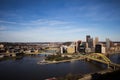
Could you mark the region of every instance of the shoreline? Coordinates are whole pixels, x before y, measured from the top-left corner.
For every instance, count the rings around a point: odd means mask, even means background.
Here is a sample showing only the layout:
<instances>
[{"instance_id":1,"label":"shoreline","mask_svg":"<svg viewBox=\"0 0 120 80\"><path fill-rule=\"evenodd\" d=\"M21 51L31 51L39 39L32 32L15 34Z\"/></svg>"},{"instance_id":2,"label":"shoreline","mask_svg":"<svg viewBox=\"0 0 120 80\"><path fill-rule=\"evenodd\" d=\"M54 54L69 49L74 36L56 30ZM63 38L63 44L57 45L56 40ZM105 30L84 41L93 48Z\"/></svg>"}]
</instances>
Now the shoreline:
<instances>
[{"instance_id":1,"label":"shoreline","mask_svg":"<svg viewBox=\"0 0 120 80\"><path fill-rule=\"evenodd\" d=\"M104 77L105 74L109 74L113 73L117 71L119 71L119 69L117 70L113 70L109 68L110 69L107 69L99 71L86 74L84 74L81 76L83 77L77 80L90 80L94 77L92 76L96 76L96 74L99 78L102 74ZM111 76L110 75L110 77L111 77Z\"/></svg>"},{"instance_id":2,"label":"shoreline","mask_svg":"<svg viewBox=\"0 0 120 80\"><path fill-rule=\"evenodd\" d=\"M47 60L45 61L40 61L36 63L38 64L55 64L67 62L72 62L80 60L85 60L85 58L81 56L80 58L76 58L75 60L75 58L66 60L54 61ZM107 55L108 56L115 55L116 54L120 54L118 53L112 53Z\"/></svg>"},{"instance_id":3,"label":"shoreline","mask_svg":"<svg viewBox=\"0 0 120 80\"><path fill-rule=\"evenodd\" d=\"M71 59L67 60L55 61L49 61L37 62L37 64L55 64L67 62L72 62L80 60L83 60L85 58L79 58L77 59Z\"/></svg>"},{"instance_id":4,"label":"shoreline","mask_svg":"<svg viewBox=\"0 0 120 80\"><path fill-rule=\"evenodd\" d=\"M52 77L47 79L53 79L54 78L56 80L67 80L68 76L70 80L71 77L71 80L72 80L73 77L73 80L76 79L74 80L96 80L96 79L94 79L94 76L98 76L96 77L99 78L98 77L101 78L101 76L106 76L107 73L107 75L115 73L116 71L120 71L119 70L115 70L115 71L110 68L108 69L106 69L102 70L89 73L81 74L71 74L71 73L64 76L58 77ZM100 79L97 79L97 80L100 80ZM104 80L102 78L101 80ZM112 77L114 77L113 75ZM46 78L45 80L47 80ZM110 75L110 77L111 77L111 76Z\"/></svg>"}]
</instances>

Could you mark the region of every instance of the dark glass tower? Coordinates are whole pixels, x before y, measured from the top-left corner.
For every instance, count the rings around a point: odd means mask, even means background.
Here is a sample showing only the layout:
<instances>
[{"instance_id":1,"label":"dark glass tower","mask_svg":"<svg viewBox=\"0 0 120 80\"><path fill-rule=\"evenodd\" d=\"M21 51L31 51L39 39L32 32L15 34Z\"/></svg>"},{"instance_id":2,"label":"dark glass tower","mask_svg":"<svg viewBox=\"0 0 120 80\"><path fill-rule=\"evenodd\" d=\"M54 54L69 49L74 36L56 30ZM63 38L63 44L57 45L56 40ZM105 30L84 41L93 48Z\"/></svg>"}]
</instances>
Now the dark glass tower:
<instances>
[{"instance_id":1,"label":"dark glass tower","mask_svg":"<svg viewBox=\"0 0 120 80\"><path fill-rule=\"evenodd\" d=\"M95 53L101 53L102 51L102 46L100 44L96 44L95 47Z\"/></svg>"},{"instance_id":2,"label":"dark glass tower","mask_svg":"<svg viewBox=\"0 0 120 80\"><path fill-rule=\"evenodd\" d=\"M90 38L90 35L87 35L86 38L86 42L88 42Z\"/></svg>"}]
</instances>

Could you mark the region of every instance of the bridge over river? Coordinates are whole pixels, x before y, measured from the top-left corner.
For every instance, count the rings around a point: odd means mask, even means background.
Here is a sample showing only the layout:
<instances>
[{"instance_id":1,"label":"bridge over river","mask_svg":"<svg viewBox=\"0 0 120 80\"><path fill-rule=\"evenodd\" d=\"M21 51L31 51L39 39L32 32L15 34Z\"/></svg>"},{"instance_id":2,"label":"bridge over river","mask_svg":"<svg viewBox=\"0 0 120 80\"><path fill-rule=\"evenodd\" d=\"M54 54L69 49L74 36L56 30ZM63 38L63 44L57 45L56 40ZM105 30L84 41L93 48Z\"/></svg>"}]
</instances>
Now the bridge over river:
<instances>
[{"instance_id":1,"label":"bridge over river","mask_svg":"<svg viewBox=\"0 0 120 80\"><path fill-rule=\"evenodd\" d=\"M100 53L90 53L92 54L80 55L83 57L88 61L92 60L95 61L102 63L107 64L108 68L112 67L114 70L119 69L120 69L120 64L113 63L111 60L104 55Z\"/></svg>"}]
</instances>

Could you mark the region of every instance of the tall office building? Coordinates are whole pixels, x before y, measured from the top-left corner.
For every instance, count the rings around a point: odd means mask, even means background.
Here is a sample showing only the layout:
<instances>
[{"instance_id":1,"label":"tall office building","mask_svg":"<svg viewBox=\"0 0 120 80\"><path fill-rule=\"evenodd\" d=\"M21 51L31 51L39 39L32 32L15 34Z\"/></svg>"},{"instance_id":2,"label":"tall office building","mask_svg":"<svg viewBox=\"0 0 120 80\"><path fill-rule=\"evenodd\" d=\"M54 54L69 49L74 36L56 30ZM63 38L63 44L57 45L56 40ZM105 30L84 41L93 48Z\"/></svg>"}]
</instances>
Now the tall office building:
<instances>
[{"instance_id":1,"label":"tall office building","mask_svg":"<svg viewBox=\"0 0 120 80\"><path fill-rule=\"evenodd\" d=\"M98 44L99 40L99 38L97 37L95 37L95 44Z\"/></svg>"},{"instance_id":2,"label":"tall office building","mask_svg":"<svg viewBox=\"0 0 120 80\"><path fill-rule=\"evenodd\" d=\"M93 38L89 38L88 41L88 48L93 48Z\"/></svg>"},{"instance_id":3,"label":"tall office building","mask_svg":"<svg viewBox=\"0 0 120 80\"><path fill-rule=\"evenodd\" d=\"M88 43L86 41L86 48L88 48Z\"/></svg>"},{"instance_id":4,"label":"tall office building","mask_svg":"<svg viewBox=\"0 0 120 80\"><path fill-rule=\"evenodd\" d=\"M93 46L95 49L95 45L99 43L99 38L97 37L96 36L94 41L93 39Z\"/></svg>"},{"instance_id":5,"label":"tall office building","mask_svg":"<svg viewBox=\"0 0 120 80\"><path fill-rule=\"evenodd\" d=\"M90 37L90 35L87 35L86 38L86 46L88 43L88 48L92 48L93 46L93 38Z\"/></svg>"},{"instance_id":6,"label":"tall office building","mask_svg":"<svg viewBox=\"0 0 120 80\"><path fill-rule=\"evenodd\" d=\"M110 48L110 42L109 38L106 38L106 47L108 51Z\"/></svg>"},{"instance_id":7,"label":"tall office building","mask_svg":"<svg viewBox=\"0 0 120 80\"><path fill-rule=\"evenodd\" d=\"M79 52L80 48L80 45L82 41L80 40L76 42L76 52Z\"/></svg>"},{"instance_id":8,"label":"tall office building","mask_svg":"<svg viewBox=\"0 0 120 80\"><path fill-rule=\"evenodd\" d=\"M95 44L95 40L93 40L93 46L95 49L96 42Z\"/></svg>"},{"instance_id":9,"label":"tall office building","mask_svg":"<svg viewBox=\"0 0 120 80\"><path fill-rule=\"evenodd\" d=\"M87 35L86 37L86 41L87 43L90 38L90 35Z\"/></svg>"}]
</instances>

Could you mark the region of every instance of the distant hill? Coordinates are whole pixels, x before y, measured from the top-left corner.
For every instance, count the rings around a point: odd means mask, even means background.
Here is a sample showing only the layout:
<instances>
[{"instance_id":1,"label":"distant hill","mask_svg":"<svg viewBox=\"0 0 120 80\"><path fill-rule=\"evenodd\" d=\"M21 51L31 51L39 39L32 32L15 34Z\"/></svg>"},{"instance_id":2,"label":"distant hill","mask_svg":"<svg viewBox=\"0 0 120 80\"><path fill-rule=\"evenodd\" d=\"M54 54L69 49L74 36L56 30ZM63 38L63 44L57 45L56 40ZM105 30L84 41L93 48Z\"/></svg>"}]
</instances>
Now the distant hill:
<instances>
[{"instance_id":1,"label":"distant hill","mask_svg":"<svg viewBox=\"0 0 120 80\"><path fill-rule=\"evenodd\" d=\"M63 45L65 45L69 46L72 42L64 42Z\"/></svg>"}]
</instances>

